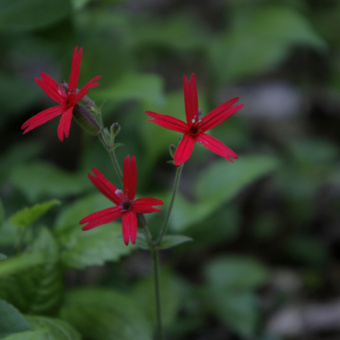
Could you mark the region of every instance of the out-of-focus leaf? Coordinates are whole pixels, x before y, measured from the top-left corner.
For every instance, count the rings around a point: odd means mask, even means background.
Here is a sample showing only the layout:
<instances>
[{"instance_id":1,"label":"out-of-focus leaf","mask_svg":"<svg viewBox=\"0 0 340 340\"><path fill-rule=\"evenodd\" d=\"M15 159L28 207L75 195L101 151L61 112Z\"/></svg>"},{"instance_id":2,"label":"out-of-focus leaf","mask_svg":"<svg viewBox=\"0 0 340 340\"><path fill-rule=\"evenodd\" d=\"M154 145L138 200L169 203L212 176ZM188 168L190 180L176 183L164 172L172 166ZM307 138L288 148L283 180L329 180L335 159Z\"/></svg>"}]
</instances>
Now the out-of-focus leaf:
<instances>
[{"instance_id":1,"label":"out-of-focus leaf","mask_svg":"<svg viewBox=\"0 0 340 340\"><path fill-rule=\"evenodd\" d=\"M13 334L6 337L5 340L45 340L47 339L51 340L53 339L47 338L48 335L46 330L38 330L36 331L26 331L18 333Z\"/></svg>"},{"instance_id":2,"label":"out-of-focus leaf","mask_svg":"<svg viewBox=\"0 0 340 340\"><path fill-rule=\"evenodd\" d=\"M152 102L157 104L161 104L165 102L165 98L163 92L163 83L161 77L157 75L153 74L126 74L119 80L114 82L114 84L110 87L97 93L97 98L104 100L112 100L119 103L129 100L138 100Z\"/></svg>"},{"instance_id":3,"label":"out-of-focus leaf","mask_svg":"<svg viewBox=\"0 0 340 340\"><path fill-rule=\"evenodd\" d=\"M1 199L0 202L0 227L1 227L4 220L5 214L4 208Z\"/></svg>"},{"instance_id":4,"label":"out-of-focus leaf","mask_svg":"<svg viewBox=\"0 0 340 340\"><path fill-rule=\"evenodd\" d=\"M161 249L166 249L178 246L179 245L188 242L192 242L193 240L192 238L184 235L165 235L162 240L158 248Z\"/></svg>"},{"instance_id":5,"label":"out-of-focus leaf","mask_svg":"<svg viewBox=\"0 0 340 340\"><path fill-rule=\"evenodd\" d=\"M67 266L80 269L92 265L101 265L106 261L116 261L122 256L131 252L134 248L130 246L126 246L121 238L122 228L120 223L111 223L86 231L82 231L79 221L86 216L96 211L112 206L112 204L107 198L100 194L96 194L79 200L75 203L68 206L58 217L56 224L55 233L63 250L61 256L63 264Z\"/></svg>"},{"instance_id":6,"label":"out-of-focus leaf","mask_svg":"<svg viewBox=\"0 0 340 340\"><path fill-rule=\"evenodd\" d=\"M7 258L8 257L4 254L0 253L0 260L3 260Z\"/></svg>"},{"instance_id":7,"label":"out-of-focus leaf","mask_svg":"<svg viewBox=\"0 0 340 340\"><path fill-rule=\"evenodd\" d=\"M217 161L211 166L203 172L197 181L197 200L201 203L221 205L231 199L242 190L255 181L262 177L267 175L273 171L278 167L278 162L276 158L270 156L258 155L253 155L251 156L242 156L232 164L225 160L221 160Z\"/></svg>"},{"instance_id":8,"label":"out-of-focus leaf","mask_svg":"<svg viewBox=\"0 0 340 340\"><path fill-rule=\"evenodd\" d=\"M80 340L81 338L79 333L69 324L65 321L53 318L49 318L40 316L25 316L25 318L28 323L33 329L35 331L42 331L47 332L44 339L49 340Z\"/></svg>"},{"instance_id":9,"label":"out-of-focus leaf","mask_svg":"<svg viewBox=\"0 0 340 340\"><path fill-rule=\"evenodd\" d=\"M149 250L150 248L147 242L145 235L140 232L137 232L137 236L135 245L140 248L145 250Z\"/></svg>"},{"instance_id":10,"label":"out-of-focus leaf","mask_svg":"<svg viewBox=\"0 0 340 340\"><path fill-rule=\"evenodd\" d=\"M38 218L44 214L49 210L55 205L59 205L61 202L58 200L51 200L43 203L37 204L33 206L29 207L27 207L17 212L13 215L10 217L10 221L13 225L21 227L30 227Z\"/></svg>"},{"instance_id":11,"label":"out-of-focus leaf","mask_svg":"<svg viewBox=\"0 0 340 340\"><path fill-rule=\"evenodd\" d=\"M181 304L181 282L170 272L165 270L160 272L161 295L162 301L162 320L165 326L169 326L175 319ZM139 308L147 318L153 325L156 325L156 314L155 307L156 303L155 299L154 282L154 277L152 275L138 282L134 287L132 293L133 300L138 304Z\"/></svg>"},{"instance_id":12,"label":"out-of-focus leaf","mask_svg":"<svg viewBox=\"0 0 340 340\"><path fill-rule=\"evenodd\" d=\"M14 333L26 331L31 329L22 315L13 306L2 300L0 300L0 338L3 338L9 335Z\"/></svg>"},{"instance_id":13,"label":"out-of-focus leaf","mask_svg":"<svg viewBox=\"0 0 340 340\"><path fill-rule=\"evenodd\" d=\"M12 170L14 171L10 174L10 179L16 187L24 193L30 201L35 201L44 196L61 197L68 195L79 194L90 187L90 182L84 177L68 173L50 164L41 162L37 162L18 166Z\"/></svg>"},{"instance_id":14,"label":"out-of-focus leaf","mask_svg":"<svg viewBox=\"0 0 340 340\"><path fill-rule=\"evenodd\" d=\"M69 0L50 1L46 0L19 0L15 1L7 0L2 0L0 3L0 31L18 30L23 31L35 29L39 29L52 24L62 19L71 13L71 8Z\"/></svg>"},{"instance_id":15,"label":"out-of-focus leaf","mask_svg":"<svg viewBox=\"0 0 340 340\"><path fill-rule=\"evenodd\" d=\"M221 257L223 258L218 258L209 263L205 270L205 274L210 285L217 289L222 289L234 291L242 291L255 289L264 284L269 279L269 274L266 268L260 263L250 258L236 257Z\"/></svg>"},{"instance_id":16,"label":"out-of-focus leaf","mask_svg":"<svg viewBox=\"0 0 340 340\"><path fill-rule=\"evenodd\" d=\"M255 12L252 18L242 24L237 26L222 37L218 38L213 42L210 50L212 63L215 69L216 77L222 82L232 82L238 79L260 73L268 70L285 60L291 51L291 47L305 45L319 50L323 50L327 47L325 41L315 32L306 18L290 7L273 6L265 8L259 7L259 11Z\"/></svg>"},{"instance_id":17,"label":"out-of-focus leaf","mask_svg":"<svg viewBox=\"0 0 340 340\"><path fill-rule=\"evenodd\" d=\"M100 289L80 289L69 293L60 314L62 318L68 322L78 330L83 336L93 340L136 340L150 340L152 337L152 327L132 298L116 291Z\"/></svg>"},{"instance_id":18,"label":"out-of-focus leaf","mask_svg":"<svg viewBox=\"0 0 340 340\"><path fill-rule=\"evenodd\" d=\"M10 302L23 312L40 314L45 313L52 313L59 305L62 297L63 289L63 281L61 269L59 263L59 251L54 239L47 229L41 229L39 234L30 247L27 252L16 258L5 260L0 262L0 297Z\"/></svg>"}]
</instances>

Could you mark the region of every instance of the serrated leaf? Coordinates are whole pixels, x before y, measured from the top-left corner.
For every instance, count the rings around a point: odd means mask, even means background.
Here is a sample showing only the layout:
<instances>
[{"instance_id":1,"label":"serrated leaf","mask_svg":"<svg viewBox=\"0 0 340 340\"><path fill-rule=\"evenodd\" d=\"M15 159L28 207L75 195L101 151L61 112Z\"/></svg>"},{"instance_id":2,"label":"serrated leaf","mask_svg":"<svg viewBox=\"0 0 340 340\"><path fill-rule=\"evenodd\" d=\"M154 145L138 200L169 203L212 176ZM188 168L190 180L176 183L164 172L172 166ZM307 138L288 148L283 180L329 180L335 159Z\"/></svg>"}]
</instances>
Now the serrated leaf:
<instances>
[{"instance_id":1,"label":"serrated leaf","mask_svg":"<svg viewBox=\"0 0 340 340\"><path fill-rule=\"evenodd\" d=\"M81 219L93 212L109 207L112 203L105 197L99 194L96 194L79 200L75 203L68 206L58 217L56 224L55 233L63 250L61 256L63 264L66 266L80 269L92 265L101 265L106 261L116 261L122 256L131 252L134 248L130 246L126 246L121 238L122 228L120 223L113 222L87 231L82 231L79 222Z\"/></svg>"},{"instance_id":2,"label":"serrated leaf","mask_svg":"<svg viewBox=\"0 0 340 340\"><path fill-rule=\"evenodd\" d=\"M100 289L92 289L89 288L76 290L68 294L64 305L61 311L61 317L72 325L85 337L94 340L150 340L152 337L152 327L131 297L125 295L117 291Z\"/></svg>"},{"instance_id":3,"label":"serrated leaf","mask_svg":"<svg viewBox=\"0 0 340 340\"><path fill-rule=\"evenodd\" d=\"M78 194L90 187L89 181L84 178L64 171L50 164L42 162L36 162L28 164L21 165L13 169L13 170L9 177L13 184L25 194L30 201L36 201L41 197L45 196L54 197L65 197L63 196Z\"/></svg>"},{"instance_id":4,"label":"serrated leaf","mask_svg":"<svg viewBox=\"0 0 340 340\"><path fill-rule=\"evenodd\" d=\"M44 339L49 340L79 340L81 339L80 335L71 325L64 321L59 319L43 317L41 316L25 316L25 318L28 323L33 329L35 331L44 331L45 335Z\"/></svg>"},{"instance_id":5,"label":"serrated leaf","mask_svg":"<svg viewBox=\"0 0 340 340\"><path fill-rule=\"evenodd\" d=\"M58 249L52 236L47 229L41 229L39 234L29 249L19 257L8 259L0 262L0 297L8 301L17 307L21 312L30 313L53 313L58 307L62 298L63 288L63 279L61 269L59 263L59 254Z\"/></svg>"},{"instance_id":6,"label":"serrated leaf","mask_svg":"<svg viewBox=\"0 0 340 340\"><path fill-rule=\"evenodd\" d=\"M7 301L0 300L0 338L3 338L13 333L21 332L32 329L28 324L24 318L16 308L6 302Z\"/></svg>"},{"instance_id":7,"label":"serrated leaf","mask_svg":"<svg viewBox=\"0 0 340 340\"><path fill-rule=\"evenodd\" d=\"M163 269L160 273L161 297L162 319L164 326L170 326L175 319L181 305L181 283L178 278L176 278L174 274ZM139 308L150 322L156 327L156 303L154 285L154 278L153 274L141 280L135 285L131 294L135 302L137 302Z\"/></svg>"},{"instance_id":8,"label":"serrated leaf","mask_svg":"<svg viewBox=\"0 0 340 340\"><path fill-rule=\"evenodd\" d=\"M46 202L37 204L33 205L35 206L27 207L17 212L13 215L10 218L10 222L14 225L21 227L30 227L38 218L44 214L54 206L62 203L58 200L51 200Z\"/></svg>"},{"instance_id":9,"label":"serrated leaf","mask_svg":"<svg viewBox=\"0 0 340 340\"><path fill-rule=\"evenodd\" d=\"M70 0L61 0L57 2L53 1L39 0L19 0L15 1L7 0L2 0L0 3L0 31L19 30L23 31L41 28L54 23L65 17L71 13Z\"/></svg>"},{"instance_id":10,"label":"serrated leaf","mask_svg":"<svg viewBox=\"0 0 340 340\"><path fill-rule=\"evenodd\" d=\"M162 240L158 248L161 249L166 249L174 247L187 242L192 242L193 240L192 238L184 235L165 235Z\"/></svg>"}]
</instances>

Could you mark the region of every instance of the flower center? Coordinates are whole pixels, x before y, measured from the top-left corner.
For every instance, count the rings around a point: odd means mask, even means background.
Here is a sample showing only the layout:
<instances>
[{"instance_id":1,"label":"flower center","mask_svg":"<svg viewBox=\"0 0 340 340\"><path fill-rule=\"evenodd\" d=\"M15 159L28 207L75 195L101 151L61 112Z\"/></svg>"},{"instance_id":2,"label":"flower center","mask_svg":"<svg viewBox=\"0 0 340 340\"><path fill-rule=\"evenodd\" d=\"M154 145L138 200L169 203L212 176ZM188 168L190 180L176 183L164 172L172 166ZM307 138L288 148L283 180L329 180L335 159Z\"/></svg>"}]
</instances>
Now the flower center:
<instances>
[{"instance_id":1,"label":"flower center","mask_svg":"<svg viewBox=\"0 0 340 340\"><path fill-rule=\"evenodd\" d=\"M127 199L125 199L121 204L121 209L125 212L126 212L132 209L133 203L133 202Z\"/></svg>"},{"instance_id":2,"label":"flower center","mask_svg":"<svg viewBox=\"0 0 340 340\"><path fill-rule=\"evenodd\" d=\"M201 132L199 128L202 122L200 116L202 115L202 111L201 108L195 116L194 114L194 117L191 122L192 124L189 130L192 135L196 135Z\"/></svg>"}]
</instances>

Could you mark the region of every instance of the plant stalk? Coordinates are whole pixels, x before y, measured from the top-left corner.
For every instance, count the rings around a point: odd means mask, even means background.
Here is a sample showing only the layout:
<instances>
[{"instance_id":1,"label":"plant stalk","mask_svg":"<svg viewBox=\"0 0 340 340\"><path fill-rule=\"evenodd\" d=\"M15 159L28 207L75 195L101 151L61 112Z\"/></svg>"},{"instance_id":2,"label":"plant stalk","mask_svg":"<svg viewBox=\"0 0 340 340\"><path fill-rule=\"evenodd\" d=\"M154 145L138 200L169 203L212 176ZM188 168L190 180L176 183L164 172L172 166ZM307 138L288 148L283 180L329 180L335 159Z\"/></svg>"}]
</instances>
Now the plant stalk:
<instances>
[{"instance_id":1,"label":"plant stalk","mask_svg":"<svg viewBox=\"0 0 340 340\"><path fill-rule=\"evenodd\" d=\"M157 326L157 340L163 340L163 329L162 325L161 304L160 287L159 272L159 268L158 249L154 249L150 251L152 252L152 253L154 272L155 294L156 300L156 306Z\"/></svg>"}]
</instances>

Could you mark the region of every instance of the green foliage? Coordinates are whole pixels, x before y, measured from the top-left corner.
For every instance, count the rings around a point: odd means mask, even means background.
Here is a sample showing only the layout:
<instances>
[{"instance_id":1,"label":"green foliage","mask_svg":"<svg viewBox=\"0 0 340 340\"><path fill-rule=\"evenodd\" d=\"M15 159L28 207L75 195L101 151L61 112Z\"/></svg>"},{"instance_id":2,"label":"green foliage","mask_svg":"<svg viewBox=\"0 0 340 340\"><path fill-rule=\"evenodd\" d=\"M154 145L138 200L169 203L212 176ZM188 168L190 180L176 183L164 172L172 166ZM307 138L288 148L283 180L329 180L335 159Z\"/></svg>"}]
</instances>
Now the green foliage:
<instances>
[{"instance_id":1,"label":"green foliage","mask_svg":"<svg viewBox=\"0 0 340 340\"><path fill-rule=\"evenodd\" d=\"M10 222L14 225L20 227L30 227L38 218L44 214L54 206L62 203L58 200L51 200L43 203L37 204L31 207L27 207L17 212L13 215L10 218Z\"/></svg>"},{"instance_id":2,"label":"green foliage","mask_svg":"<svg viewBox=\"0 0 340 340\"><path fill-rule=\"evenodd\" d=\"M163 269L160 273L161 294L162 302L162 320L165 327L170 326L174 321L181 305L181 299L182 287L181 282L172 272ZM156 303L154 285L154 278L152 274L146 278L138 281L138 282L133 288L132 297L137 304L140 310L153 325L156 326L156 308L155 310Z\"/></svg>"},{"instance_id":3,"label":"green foliage","mask_svg":"<svg viewBox=\"0 0 340 340\"><path fill-rule=\"evenodd\" d=\"M59 262L59 251L54 239L47 229L41 229L39 233L27 252L15 258L11 258L0 262L0 297L8 301L17 307L21 312L30 313L44 313L49 314L54 313L59 306L61 301L63 290L63 281L61 269Z\"/></svg>"},{"instance_id":4,"label":"green foliage","mask_svg":"<svg viewBox=\"0 0 340 340\"><path fill-rule=\"evenodd\" d=\"M183 235L165 235L162 240L159 246L159 249L168 249L174 247L175 247L184 243L191 242L193 241L193 239L187 236Z\"/></svg>"},{"instance_id":5,"label":"green foliage","mask_svg":"<svg viewBox=\"0 0 340 340\"><path fill-rule=\"evenodd\" d=\"M0 299L0 338L3 338L13 333L22 332L28 330L30 330L30 326L28 325L26 321L20 313L12 306L6 302Z\"/></svg>"},{"instance_id":6,"label":"green foliage","mask_svg":"<svg viewBox=\"0 0 340 340\"><path fill-rule=\"evenodd\" d=\"M150 340L152 337L152 329L150 324L145 317L132 298L114 290L94 289L78 289L66 295L66 302L61 311L61 317L75 327L83 336L93 340L133 340L137 339L142 340Z\"/></svg>"},{"instance_id":7,"label":"green foliage","mask_svg":"<svg viewBox=\"0 0 340 340\"><path fill-rule=\"evenodd\" d=\"M61 258L64 265L66 266L80 269L92 265L101 265L106 261L118 261L120 257L129 253L134 249L131 246L127 247L124 243L121 237L121 225L118 223L111 223L86 231L82 231L79 222L81 219L93 212L103 209L113 204L107 198L100 194L96 194L85 198L77 200L77 202L68 206L57 218L55 233L61 246L62 250Z\"/></svg>"},{"instance_id":8,"label":"green foliage","mask_svg":"<svg viewBox=\"0 0 340 340\"><path fill-rule=\"evenodd\" d=\"M36 29L39 29L58 21L70 14L71 11L70 0L61 0L57 2L45 0L18 0L14 2L10 0L2 0L0 4L0 31L5 32L10 30L21 31Z\"/></svg>"},{"instance_id":9,"label":"green foliage","mask_svg":"<svg viewBox=\"0 0 340 340\"><path fill-rule=\"evenodd\" d=\"M212 43L211 54L211 59L215 72L216 76L220 82L232 82L239 79L255 75L269 70L286 59L293 47L303 45L322 51L326 49L326 43L313 29L310 24L305 18L292 8L279 6L272 6L263 8L260 7L249 19L234 27L231 31L226 34L222 35Z\"/></svg>"},{"instance_id":10,"label":"green foliage","mask_svg":"<svg viewBox=\"0 0 340 340\"><path fill-rule=\"evenodd\" d=\"M0 253L0 260L3 260L7 258L8 257L4 254Z\"/></svg>"},{"instance_id":11,"label":"green foliage","mask_svg":"<svg viewBox=\"0 0 340 340\"><path fill-rule=\"evenodd\" d=\"M59 197L63 197L67 195L78 194L80 193L90 186L89 181L84 176L80 176L68 173L50 164L41 162L34 162L36 163L25 164L25 166L19 166L14 169L10 176L10 179L16 187L22 191L30 201L35 201L40 198L46 196Z\"/></svg>"},{"instance_id":12,"label":"green foliage","mask_svg":"<svg viewBox=\"0 0 340 340\"><path fill-rule=\"evenodd\" d=\"M254 335L257 326L258 318L258 303L257 298L253 292L257 288L266 283L269 277L267 269L263 265L252 259L237 257L222 257L214 260L209 263L205 269L205 273L208 283L208 296L213 312L225 323L243 337L247 338Z\"/></svg>"}]
</instances>

